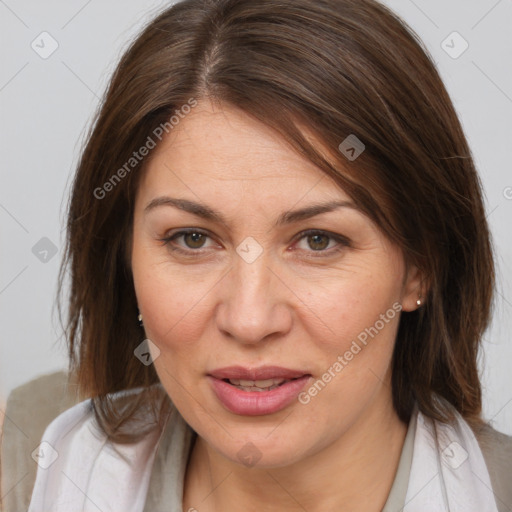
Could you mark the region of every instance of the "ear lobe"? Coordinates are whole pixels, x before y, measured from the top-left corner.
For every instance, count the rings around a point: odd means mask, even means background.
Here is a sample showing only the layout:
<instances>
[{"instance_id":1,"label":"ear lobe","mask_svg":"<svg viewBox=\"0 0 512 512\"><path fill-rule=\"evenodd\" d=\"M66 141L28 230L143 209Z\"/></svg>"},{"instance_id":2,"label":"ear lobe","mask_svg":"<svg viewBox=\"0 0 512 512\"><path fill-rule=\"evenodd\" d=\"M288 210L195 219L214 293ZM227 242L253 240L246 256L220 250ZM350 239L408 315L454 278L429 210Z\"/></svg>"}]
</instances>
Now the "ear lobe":
<instances>
[{"instance_id":1,"label":"ear lobe","mask_svg":"<svg viewBox=\"0 0 512 512\"><path fill-rule=\"evenodd\" d=\"M423 305L428 289L426 280L422 272L414 265L407 265L402 290L402 309L407 312L414 311ZM420 304L416 303L419 299Z\"/></svg>"}]
</instances>

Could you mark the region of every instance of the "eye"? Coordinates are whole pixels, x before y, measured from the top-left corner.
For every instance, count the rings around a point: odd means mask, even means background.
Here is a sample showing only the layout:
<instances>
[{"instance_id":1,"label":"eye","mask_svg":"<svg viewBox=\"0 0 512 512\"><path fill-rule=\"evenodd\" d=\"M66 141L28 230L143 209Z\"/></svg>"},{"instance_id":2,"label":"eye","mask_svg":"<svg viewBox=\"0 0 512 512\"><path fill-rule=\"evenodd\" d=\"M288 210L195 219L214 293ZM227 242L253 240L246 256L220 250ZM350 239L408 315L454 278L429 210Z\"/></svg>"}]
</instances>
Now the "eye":
<instances>
[{"instance_id":1,"label":"eye","mask_svg":"<svg viewBox=\"0 0 512 512\"><path fill-rule=\"evenodd\" d=\"M163 244L169 247L171 250L186 254L190 254L196 252L201 252L197 249L205 249L211 247L207 243L211 239L208 234L203 231L198 229L192 228L178 231L160 239Z\"/></svg>"},{"instance_id":2,"label":"eye","mask_svg":"<svg viewBox=\"0 0 512 512\"><path fill-rule=\"evenodd\" d=\"M349 245L349 241L345 237L328 232L317 230L309 230L303 232L298 235L299 239L296 245L298 249L311 252L324 253L338 252Z\"/></svg>"},{"instance_id":3,"label":"eye","mask_svg":"<svg viewBox=\"0 0 512 512\"><path fill-rule=\"evenodd\" d=\"M204 253L208 248L219 247L208 234L201 229L193 228L189 228L170 233L159 240L172 251L187 256L198 256ZM349 240L343 236L328 232L319 230L308 230L300 233L296 236L297 241L294 246L295 249L320 256L324 256L339 252L351 244Z\"/></svg>"},{"instance_id":4,"label":"eye","mask_svg":"<svg viewBox=\"0 0 512 512\"><path fill-rule=\"evenodd\" d=\"M188 247L194 249L201 248L205 242L207 237L203 233L195 232L187 232L189 233L182 234L183 240Z\"/></svg>"}]
</instances>

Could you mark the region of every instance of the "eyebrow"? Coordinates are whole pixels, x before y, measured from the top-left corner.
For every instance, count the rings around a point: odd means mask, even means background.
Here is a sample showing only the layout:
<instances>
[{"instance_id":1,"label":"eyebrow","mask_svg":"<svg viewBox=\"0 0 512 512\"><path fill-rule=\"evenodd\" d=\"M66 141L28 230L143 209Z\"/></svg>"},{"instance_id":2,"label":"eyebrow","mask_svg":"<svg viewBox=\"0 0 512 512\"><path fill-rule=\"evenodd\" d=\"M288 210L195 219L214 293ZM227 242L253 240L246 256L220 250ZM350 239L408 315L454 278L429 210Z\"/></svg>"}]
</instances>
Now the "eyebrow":
<instances>
[{"instance_id":1,"label":"eyebrow","mask_svg":"<svg viewBox=\"0 0 512 512\"><path fill-rule=\"evenodd\" d=\"M206 205L193 201L185 199L172 198L167 196L161 196L153 199L148 203L144 210L145 214L161 206L171 206L195 215L204 219L223 224L229 224L222 214ZM318 215L331 212L341 208L350 208L359 211L361 210L351 201L329 201L331 202L313 204L303 208L288 211L281 214L276 222L275 226L280 226L305 220Z\"/></svg>"}]
</instances>

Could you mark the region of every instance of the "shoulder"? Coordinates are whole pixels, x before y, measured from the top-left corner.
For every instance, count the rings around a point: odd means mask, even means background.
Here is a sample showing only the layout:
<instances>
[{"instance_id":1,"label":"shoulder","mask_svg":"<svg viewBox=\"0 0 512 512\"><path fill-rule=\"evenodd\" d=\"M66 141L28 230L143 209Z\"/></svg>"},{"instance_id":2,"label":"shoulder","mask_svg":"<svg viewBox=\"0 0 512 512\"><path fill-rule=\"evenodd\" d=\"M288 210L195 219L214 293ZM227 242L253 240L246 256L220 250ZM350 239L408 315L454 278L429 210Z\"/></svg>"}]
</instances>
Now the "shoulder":
<instances>
[{"instance_id":1,"label":"shoulder","mask_svg":"<svg viewBox=\"0 0 512 512\"><path fill-rule=\"evenodd\" d=\"M487 424L474 432L479 444L487 466L499 510L509 510L512 506L512 436L507 435L494 429L490 424Z\"/></svg>"},{"instance_id":2,"label":"shoulder","mask_svg":"<svg viewBox=\"0 0 512 512\"><path fill-rule=\"evenodd\" d=\"M7 435L22 435L33 442L37 442L48 425L55 417L78 402L75 385L66 372L62 371L41 376L13 389L9 395L6 406L6 416L3 427Z\"/></svg>"},{"instance_id":3,"label":"shoulder","mask_svg":"<svg viewBox=\"0 0 512 512\"><path fill-rule=\"evenodd\" d=\"M58 415L78 402L73 381L69 379L67 372L62 371L39 377L28 382L14 389L9 395L6 405L3 424L1 450L1 491L0 495L4 496L2 505L7 512L27 509L36 476L37 465L34 460L33 453L36 449L46 428Z\"/></svg>"},{"instance_id":4,"label":"shoulder","mask_svg":"<svg viewBox=\"0 0 512 512\"><path fill-rule=\"evenodd\" d=\"M123 444L111 442L96 420L92 400L86 400L70 408L53 420L44 432L37 457L38 469L29 511L36 512L47 510L59 511L88 509L92 503L104 510L137 510L144 501L156 447L162 430L155 428L151 430L136 442ZM125 403L143 391L138 389L110 394L111 403Z\"/></svg>"},{"instance_id":5,"label":"shoulder","mask_svg":"<svg viewBox=\"0 0 512 512\"><path fill-rule=\"evenodd\" d=\"M509 475L512 475L512 437L493 428L490 424L487 424L474 432L484 456L489 463L494 466L500 466L510 470Z\"/></svg>"}]
</instances>

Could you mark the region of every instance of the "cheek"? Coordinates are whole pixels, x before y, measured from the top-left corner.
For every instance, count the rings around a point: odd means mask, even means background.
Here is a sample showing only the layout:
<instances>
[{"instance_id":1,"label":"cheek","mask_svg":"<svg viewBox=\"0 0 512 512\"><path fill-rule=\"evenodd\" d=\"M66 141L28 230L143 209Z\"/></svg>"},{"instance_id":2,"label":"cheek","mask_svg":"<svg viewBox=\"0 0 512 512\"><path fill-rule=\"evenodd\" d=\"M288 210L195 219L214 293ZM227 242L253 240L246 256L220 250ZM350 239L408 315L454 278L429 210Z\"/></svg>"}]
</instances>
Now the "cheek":
<instances>
[{"instance_id":1,"label":"cheek","mask_svg":"<svg viewBox=\"0 0 512 512\"><path fill-rule=\"evenodd\" d=\"M157 258L153 255L155 251L146 250L142 247L134 246L132 258L132 270L138 305L143 317L144 327L147 337L159 347L173 352L186 347L198 340L206 319L208 292L211 287L207 282L195 279L184 271L178 272L170 266L165 258L161 256Z\"/></svg>"},{"instance_id":2,"label":"cheek","mask_svg":"<svg viewBox=\"0 0 512 512\"><path fill-rule=\"evenodd\" d=\"M186 289L171 282L167 286L159 280L147 280L140 286L137 294L140 309L143 315L145 329L147 336L159 346L165 346L167 350L175 351L184 350L199 339L207 321L207 301L203 293L203 301L197 290Z\"/></svg>"},{"instance_id":3,"label":"cheek","mask_svg":"<svg viewBox=\"0 0 512 512\"><path fill-rule=\"evenodd\" d=\"M367 339L373 339L377 332L381 339L388 338L394 339L399 315L400 277L389 269L389 273L377 275L370 272L358 272L327 284L321 287L310 286L305 303L308 307L303 309L303 324L308 325L311 330L310 334L313 340L322 340L321 345L329 354L336 353L342 353L349 348L354 340L359 340L362 347Z\"/></svg>"},{"instance_id":4,"label":"cheek","mask_svg":"<svg viewBox=\"0 0 512 512\"><path fill-rule=\"evenodd\" d=\"M320 370L310 387L306 388L299 401L307 407L311 417L329 418L334 428L345 429L347 418L362 410L389 379L389 372L401 309L399 301L399 278L388 275L388 279L378 281L371 275L364 279L359 278L352 281L348 280L336 288L319 295L313 311L318 311L322 323L318 330L309 332L309 337L315 343L317 360L322 362L316 367ZM303 324L314 325L314 314L308 312L310 319Z\"/></svg>"}]
</instances>

